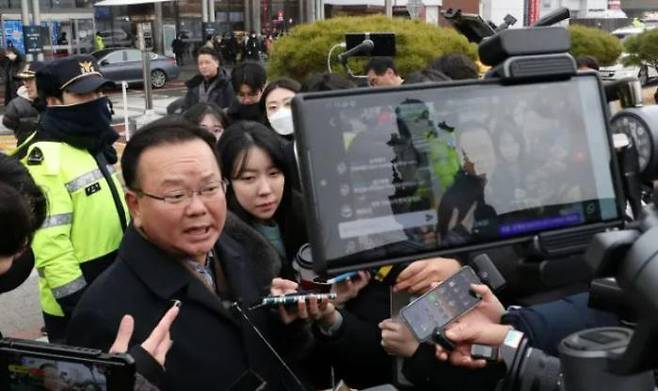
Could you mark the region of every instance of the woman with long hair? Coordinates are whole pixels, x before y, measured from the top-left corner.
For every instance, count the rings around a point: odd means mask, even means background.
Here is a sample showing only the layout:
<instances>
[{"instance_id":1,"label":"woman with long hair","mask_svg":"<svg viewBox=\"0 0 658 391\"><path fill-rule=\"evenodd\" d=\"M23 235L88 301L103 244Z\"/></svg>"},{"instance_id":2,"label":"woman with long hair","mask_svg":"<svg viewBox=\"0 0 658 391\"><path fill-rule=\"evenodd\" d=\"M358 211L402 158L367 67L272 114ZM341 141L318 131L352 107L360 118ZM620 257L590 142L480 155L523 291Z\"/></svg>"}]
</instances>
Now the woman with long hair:
<instances>
[{"instance_id":1,"label":"woman with long hair","mask_svg":"<svg viewBox=\"0 0 658 391\"><path fill-rule=\"evenodd\" d=\"M238 219L231 218L227 223L228 231L234 235L260 238L263 245L276 252L277 256L273 262L280 264L278 276L290 279L294 276L291 263L299 248L307 241L301 196L292 189L290 183L290 171L280 139L264 125L251 121L241 121L228 127L216 145L216 149L223 175L231 181L227 191L227 207Z\"/></svg>"}]
</instances>

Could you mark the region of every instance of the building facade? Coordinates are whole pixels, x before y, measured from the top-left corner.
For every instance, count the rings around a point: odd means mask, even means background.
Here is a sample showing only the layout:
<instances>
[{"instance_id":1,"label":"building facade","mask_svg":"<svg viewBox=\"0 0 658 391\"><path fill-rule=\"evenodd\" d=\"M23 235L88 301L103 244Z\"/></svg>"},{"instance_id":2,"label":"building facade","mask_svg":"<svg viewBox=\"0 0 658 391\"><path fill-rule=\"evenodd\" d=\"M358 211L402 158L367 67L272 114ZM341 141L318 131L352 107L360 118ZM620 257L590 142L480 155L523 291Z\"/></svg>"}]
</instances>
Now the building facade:
<instances>
[{"instance_id":1,"label":"building facade","mask_svg":"<svg viewBox=\"0 0 658 391\"><path fill-rule=\"evenodd\" d=\"M658 13L658 0L621 0L621 7L628 16L632 18L636 17L641 18L645 16L651 16L655 18Z\"/></svg>"},{"instance_id":2,"label":"building facade","mask_svg":"<svg viewBox=\"0 0 658 391\"><path fill-rule=\"evenodd\" d=\"M107 46L135 46L139 24L143 26L147 45L159 52L171 54L171 42L177 33L182 33L191 50L203 42L207 33L221 34L232 31L248 33L252 31L268 33L285 31L298 24L332 16L332 12L325 16L328 4L341 14L348 13L330 0L187 0L166 1L161 3L106 7L94 7L95 0L29 0L29 15L33 13L31 1L39 1L40 23L44 27L42 35L46 57L75 53L84 53L93 51L94 33L99 32ZM30 15L26 23L22 20L21 0L0 0L0 24L4 46L9 39L18 48L23 48L22 31L23 24L35 24ZM469 13L478 13L480 9L480 0L423 0L417 11L418 17L432 24L448 24L439 16L441 9L458 8ZM351 0L350 6L355 14L383 13L383 0ZM394 16L409 17L407 0L394 0ZM382 5L372 5L373 1L380 1Z\"/></svg>"},{"instance_id":3,"label":"building facade","mask_svg":"<svg viewBox=\"0 0 658 391\"><path fill-rule=\"evenodd\" d=\"M485 20L493 22L497 26L503 23L504 19L507 15L512 15L517 21L512 27L522 27L524 24L524 17L526 4L526 0L482 0L480 4L480 14Z\"/></svg>"},{"instance_id":4,"label":"building facade","mask_svg":"<svg viewBox=\"0 0 658 391\"><path fill-rule=\"evenodd\" d=\"M95 30L94 21L94 10L90 0L39 0L40 16L40 23L43 27L42 36L46 51L51 54L56 54L68 51L73 52L77 50L81 52L89 51L89 48L93 47L93 34ZM21 4L21 0L0 0L0 24L2 35L2 47L6 45L10 40L15 47L22 49L23 45ZM34 24L34 20L30 17L28 24ZM32 2L30 2L30 12L32 8Z\"/></svg>"}]
</instances>

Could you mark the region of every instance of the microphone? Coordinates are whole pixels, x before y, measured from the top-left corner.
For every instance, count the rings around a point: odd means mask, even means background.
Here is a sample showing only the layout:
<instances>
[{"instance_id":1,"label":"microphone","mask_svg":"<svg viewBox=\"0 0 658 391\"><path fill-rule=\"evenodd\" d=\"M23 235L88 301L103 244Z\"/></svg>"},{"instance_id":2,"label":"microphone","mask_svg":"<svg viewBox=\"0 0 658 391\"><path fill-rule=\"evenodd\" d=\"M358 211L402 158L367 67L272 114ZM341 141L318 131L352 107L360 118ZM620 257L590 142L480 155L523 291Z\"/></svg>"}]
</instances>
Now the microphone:
<instances>
[{"instance_id":1,"label":"microphone","mask_svg":"<svg viewBox=\"0 0 658 391\"><path fill-rule=\"evenodd\" d=\"M374 48L374 42L369 39L364 39L361 43L346 51L338 55L337 57L340 62L343 63L349 58L353 56L365 54L369 54Z\"/></svg>"}]
</instances>

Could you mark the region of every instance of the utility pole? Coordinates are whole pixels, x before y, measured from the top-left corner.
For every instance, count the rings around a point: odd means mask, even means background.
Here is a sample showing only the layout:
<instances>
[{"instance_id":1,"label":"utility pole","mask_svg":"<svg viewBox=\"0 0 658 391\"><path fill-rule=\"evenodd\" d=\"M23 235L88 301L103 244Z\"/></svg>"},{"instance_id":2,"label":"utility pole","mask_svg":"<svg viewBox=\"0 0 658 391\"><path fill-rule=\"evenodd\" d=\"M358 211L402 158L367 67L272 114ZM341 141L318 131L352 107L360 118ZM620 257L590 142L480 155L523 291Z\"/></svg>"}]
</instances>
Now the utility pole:
<instances>
[{"instance_id":1,"label":"utility pole","mask_svg":"<svg viewBox=\"0 0 658 391\"><path fill-rule=\"evenodd\" d=\"M23 26L27 26L30 24L29 17L29 4L28 0L21 0L21 21ZM29 62L33 61L33 55L29 53L27 54L26 55L27 61Z\"/></svg>"},{"instance_id":2,"label":"utility pole","mask_svg":"<svg viewBox=\"0 0 658 391\"><path fill-rule=\"evenodd\" d=\"M155 19L153 23L153 30L152 35L154 50L155 53L164 54L163 34L162 29L162 22L163 18L162 13L162 2L154 2L154 11Z\"/></svg>"},{"instance_id":3,"label":"utility pole","mask_svg":"<svg viewBox=\"0 0 658 391\"><path fill-rule=\"evenodd\" d=\"M256 34L260 33L261 29L261 4L260 0L252 0L252 19L253 17L252 23L251 30L255 32Z\"/></svg>"},{"instance_id":4,"label":"utility pole","mask_svg":"<svg viewBox=\"0 0 658 391\"><path fill-rule=\"evenodd\" d=\"M244 11L245 19L245 29L248 34L252 29L252 1L250 0L244 0L244 5L245 13Z\"/></svg>"},{"instance_id":5,"label":"utility pole","mask_svg":"<svg viewBox=\"0 0 658 391\"><path fill-rule=\"evenodd\" d=\"M209 22L213 22L213 24L216 20L215 9L215 0L208 0L209 4L208 3L209 15Z\"/></svg>"},{"instance_id":6,"label":"utility pole","mask_svg":"<svg viewBox=\"0 0 658 391\"><path fill-rule=\"evenodd\" d=\"M40 9L40 7L39 0L32 0L33 12L33 25L37 26L41 26ZM44 57L43 53L38 53L37 56L37 60L39 61L43 61Z\"/></svg>"},{"instance_id":7,"label":"utility pole","mask_svg":"<svg viewBox=\"0 0 658 391\"><path fill-rule=\"evenodd\" d=\"M393 16L392 4L392 0L385 0L385 15L388 17L392 18Z\"/></svg>"},{"instance_id":8,"label":"utility pole","mask_svg":"<svg viewBox=\"0 0 658 391\"><path fill-rule=\"evenodd\" d=\"M207 21L208 23L208 0L201 0L202 6L202 22L206 23ZM205 40L205 35L204 38Z\"/></svg>"}]
</instances>

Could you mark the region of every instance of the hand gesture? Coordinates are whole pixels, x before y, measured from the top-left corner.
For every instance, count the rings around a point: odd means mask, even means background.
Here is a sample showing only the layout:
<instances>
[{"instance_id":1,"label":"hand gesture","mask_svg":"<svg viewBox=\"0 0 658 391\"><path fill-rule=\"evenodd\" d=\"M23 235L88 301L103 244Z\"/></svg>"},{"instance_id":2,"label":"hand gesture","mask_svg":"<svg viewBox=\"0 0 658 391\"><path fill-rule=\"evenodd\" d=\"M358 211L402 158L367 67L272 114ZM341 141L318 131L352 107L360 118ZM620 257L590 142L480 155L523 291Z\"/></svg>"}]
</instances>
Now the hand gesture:
<instances>
[{"instance_id":1,"label":"hand gesture","mask_svg":"<svg viewBox=\"0 0 658 391\"><path fill-rule=\"evenodd\" d=\"M170 337L170 327L178 315L180 308L179 302L168 310L146 340L140 346L153 357L160 365L164 367L166 355L173 343ZM111 353L124 353L128 351L128 345L134 330L134 318L130 315L124 315L120 323L119 329L115 340L109 351Z\"/></svg>"}]
</instances>

